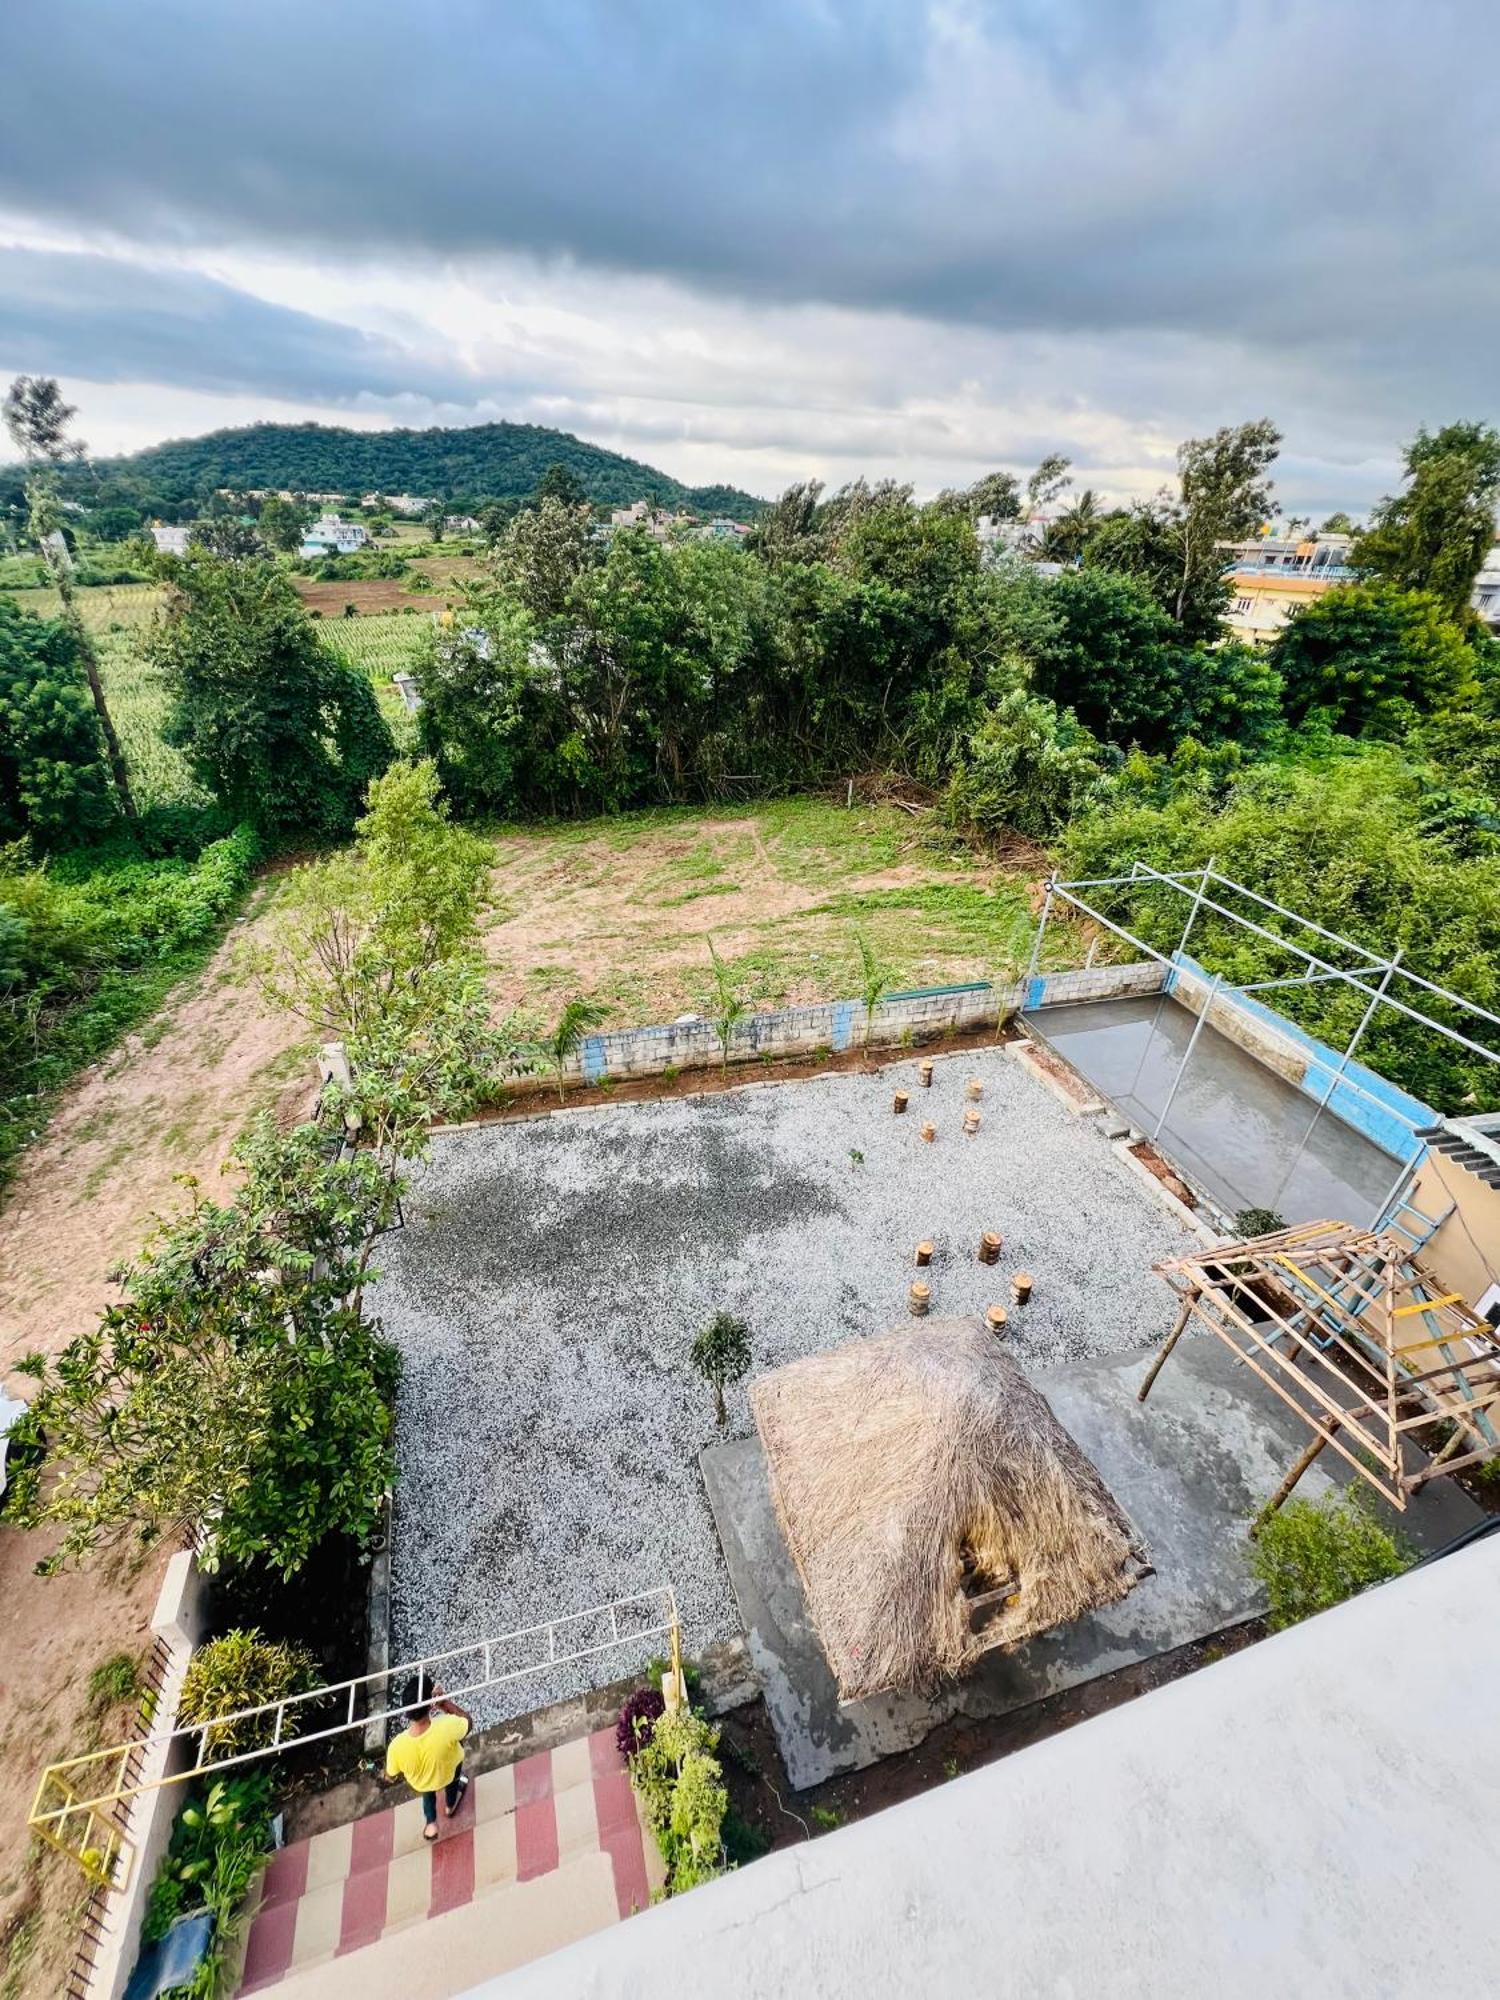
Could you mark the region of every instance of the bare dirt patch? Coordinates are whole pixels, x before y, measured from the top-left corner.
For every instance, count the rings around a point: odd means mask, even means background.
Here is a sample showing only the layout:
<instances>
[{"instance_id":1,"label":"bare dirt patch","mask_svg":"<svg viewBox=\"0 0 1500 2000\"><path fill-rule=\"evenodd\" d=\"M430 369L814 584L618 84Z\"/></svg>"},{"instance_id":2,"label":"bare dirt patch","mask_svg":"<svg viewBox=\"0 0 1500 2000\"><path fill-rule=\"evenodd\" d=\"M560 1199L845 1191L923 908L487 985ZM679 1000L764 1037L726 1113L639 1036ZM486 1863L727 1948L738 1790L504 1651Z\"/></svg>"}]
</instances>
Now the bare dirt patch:
<instances>
[{"instance_id":1,"label":"bare dirt patch","mask_svg":"<svg viewBox=\"0 0 1500 2000\"><path fill-rule=\"evenodd\" d=\"M6 1203L0 1233L0 1368L8 1372L19 1355L37 1349L56 1353L116 1294L109 1274L137 1252L154 1216L177 1205L183 1196L175 1177L192 1173L209 1192L223 1189L226 1158L251 1115L265 1107L290 1109L309 1095L309 1069L294 1053L303 1037L298 1024L270 1010L233 970L232 957L244 928L238 927L200 974L179 988L163 1011L71 1089L42 1140L23 1157Z\"/></svg>"},{"instance_id":2,"label":"bare dirt patch","mask_svg":"<svg viewBox=\"0 0 1500 2000\"><path fill-rule=\"evenodd\" d=\"M9 2000L53 2000L62 1990L78 1939L78 1916L87 1885L77 1866L30 1837L26 1822L42 1765L133 1737L138 1724L135 1704L97 1711L88 1698L91 1670L120 1651L143 1661L151 1646L149 1621L159 1586L162 1561L115 1569L106 1565L45 1580L33 1574L35 1562L50 1548L50 1536L21 1532L7 1524L0 1528L0 1602L5 1610L3 1646L0 1650L0 1983Z\"/></svg>"}]
</instances>

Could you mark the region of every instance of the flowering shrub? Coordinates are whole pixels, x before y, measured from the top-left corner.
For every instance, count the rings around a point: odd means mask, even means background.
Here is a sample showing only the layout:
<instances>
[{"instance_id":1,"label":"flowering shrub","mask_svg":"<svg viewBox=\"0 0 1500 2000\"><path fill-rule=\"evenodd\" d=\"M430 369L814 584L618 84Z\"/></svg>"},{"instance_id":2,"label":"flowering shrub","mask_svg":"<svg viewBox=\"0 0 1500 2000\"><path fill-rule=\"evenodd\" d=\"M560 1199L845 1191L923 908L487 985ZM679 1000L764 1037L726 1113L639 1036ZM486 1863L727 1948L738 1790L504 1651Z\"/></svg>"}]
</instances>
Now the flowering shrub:
<instances>
[{"instance_id":1,"label":"flowering shrub","mask_svg":"<svg viewBox=\"0 0 1500 2000\"><path fill-rule=\"evenodd\" d=\"M617 1724L616 1743L619 1754L629 1758L650 1743L656 1721L664 1713L665 1701L658 1688L647 1686L635 1690L628 1698L621 1711Z\"/></svg>"}]
</instances>

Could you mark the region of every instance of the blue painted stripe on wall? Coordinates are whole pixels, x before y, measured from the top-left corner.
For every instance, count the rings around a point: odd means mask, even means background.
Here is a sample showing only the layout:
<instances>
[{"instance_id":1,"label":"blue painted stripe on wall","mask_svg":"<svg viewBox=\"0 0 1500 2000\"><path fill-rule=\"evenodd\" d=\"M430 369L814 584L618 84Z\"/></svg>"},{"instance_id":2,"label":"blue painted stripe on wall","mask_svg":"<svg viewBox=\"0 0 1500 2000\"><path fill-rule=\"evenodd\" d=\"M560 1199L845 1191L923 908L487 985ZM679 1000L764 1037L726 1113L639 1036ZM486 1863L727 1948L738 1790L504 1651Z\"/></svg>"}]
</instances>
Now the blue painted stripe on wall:
<instances>
[{"instance_id":1,"label":"blue painted stripe on wall","mask_svg":"<svg viewBox=\"0 0 1500 2000\"><path fill-rule=\"evenodd\" d=\"M857 1007L862 1014L863 1008L855 1001L841 1001L833 1004L832 1015L831 1042L833 1050L837 1052L848 1048L852 1040L855 1014Z\"/></svg>"},{"instance_id":2,"label":"blue painted stripe on wall","mask_svg":"<svg viewBox=\"0 0 1500 2000\"><path fill-rule=\"evenodd\" d=\"M581 1052L582 1069L585 1080L590 1083L598 1082L607 1073L607 1062L604 1038L597 1035L585 1037Z\"/></svg>"},{"instance_id":3,"label":"blue painted stripe on wall","mask_svg":"<svg viewBox=\"0 0 1500 2000\"><path fill-rule=\"evenodd\" d=\"M1028 983L1025 1009L1029 1010L1041 1006L1044 1002L1046 987L1046 979L1042 976L1033 976Z\"/></svg>"},{"instance_id":4,"label":"blue painted stripe on wall","mask_svg":"<svg viewBox=\"0 0 1500 2000\"><path fill-rule=\"evenodd\" d=\"M1410 1160L1424 1150L1424 1142L1415 1137L1410 1126L1429 1126L1437 1122L1437 1112L1355 1059L1347 1065L1344 1074L1359 1090L1348 1088L1342 1078L1336 1083L1326 1108L1397 1159ZM1319 1102L1338 1073L1339 1053L1283 1015L1253 997L1226 990L1225 997L1300 1048L1308 1056L1308 1066L1298 1088ZM1192 975L1208 983L1212 977L1188 954L1176 953L1173 960Z\"/></svg>"}]
</instances>

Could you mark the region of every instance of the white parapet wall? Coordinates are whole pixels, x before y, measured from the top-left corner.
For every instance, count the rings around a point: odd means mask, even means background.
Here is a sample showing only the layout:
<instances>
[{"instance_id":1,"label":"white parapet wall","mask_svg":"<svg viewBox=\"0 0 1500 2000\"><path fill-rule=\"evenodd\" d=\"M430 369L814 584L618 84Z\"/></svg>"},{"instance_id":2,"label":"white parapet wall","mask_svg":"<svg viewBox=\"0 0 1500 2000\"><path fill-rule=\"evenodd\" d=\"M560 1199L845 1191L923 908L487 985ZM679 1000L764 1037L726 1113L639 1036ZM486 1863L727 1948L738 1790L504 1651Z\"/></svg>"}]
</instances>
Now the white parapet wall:
<instances>
[{"instance_id":1,"label":"white parapet wall","mask_svg":"<svg viewBox=\"0 0 1500 2000\"><path fill-rule=\"evenodd\" d=\"M1259 2000L1344 1995L1416 2000L1433 1992L1435 1967L1464 1968L1468 1988L1491 1991L1500 1948L1493 1859L1500 1848L1500 1737L1493 1727L1493 1663L1500 1644L1500 1537L1491 1537L1107 1713L832 1834L792 1845L554 1955L470 1989L474 2000L672 2000L709 1990L720 2000L808 1993L822 2000L905 2000L911 1995L1108 1996L1110 2000Z\"/></svg>"},{"instance_id":2,"label":"white parapet wall","mask_svg":"<svg viewBox=\"0 0 1500 2000\"><path fill-rule=\"evenodd\" d=\"M182 1801L182 1786L171 1784L140 1792L129 1804L128 1837L134 1850L133 1866L124 1887L107 1895L101 1915L102 1937L86 1982L89 2000L120 2000L135 1965L149 1890L170 1840L173 1825ZM160 1689L147 1744L132 1782L150 1785L173 1769L186 1769L184 1749L162 1741L175 1727L184 1674L206 1627L205 1583L190 1552L179 1552L169 1560L150 1627L165 1655Z\"/></svg>"}]
</instances>

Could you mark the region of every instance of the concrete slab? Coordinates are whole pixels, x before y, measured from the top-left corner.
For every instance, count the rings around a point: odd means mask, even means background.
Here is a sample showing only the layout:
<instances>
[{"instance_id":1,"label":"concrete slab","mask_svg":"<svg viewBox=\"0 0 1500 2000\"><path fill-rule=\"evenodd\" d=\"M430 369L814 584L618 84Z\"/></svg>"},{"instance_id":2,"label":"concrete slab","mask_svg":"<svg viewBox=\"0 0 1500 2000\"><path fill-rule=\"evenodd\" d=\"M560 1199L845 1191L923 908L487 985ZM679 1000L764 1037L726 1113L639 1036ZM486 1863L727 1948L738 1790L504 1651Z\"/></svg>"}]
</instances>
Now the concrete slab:
<instances>
[{"instance_id":1,"label":"concrete slab","mask_svg":"<svg viewBox=\"0 0 1500 2000\"><path fill-rule=\"evenodd\" d=\"M1150 1136L1171 1094L1168 1118L1156 1145L1192 1185L1231 1216L1250 1205L1271 1208L1291 1223L1328 1218L1367 1225L1392 1191L1397 1161L1281 1076L1206 1023L1174 1096L1171 1090L1198 1018L1171 997L1165 996L1046 1006L1026 1016L1028 1025L1138 1129Z\"/></svg>"},{"instance_id":2,"label":"concrete slab","mask_svg":"<svg viewBox=\"0 0 1500 2000\"><path fill-rule=\"evenodd\" d=\"M747 1638L791 1783L799 1791L918 1744L941 1722L960 1714L978 1719L1000 1715L1218 1632L1264 1611L1264 1600L1243 1559L1249 1520L1277 1484L1307 1436L1293 1416L1211 1336L1182 1339L1144 1406L1135 1397L1150 1351L1036 1371L1032 1376L1140 1532L1157 1568L1125 1601L1004 1654L991 1654L973 1674L933 1695L886 1695L842 1707L777 1521L758 1437L710 1447L699 1460ZM1399 1522L1400 1532L1423 1551L1442 1546L1479 1518L1479 1511L1448 1481L1419 1493ZM1315 1466L1299 1490L1314 1498L1334 1482Z\"/></svg>"}]
</instances>

